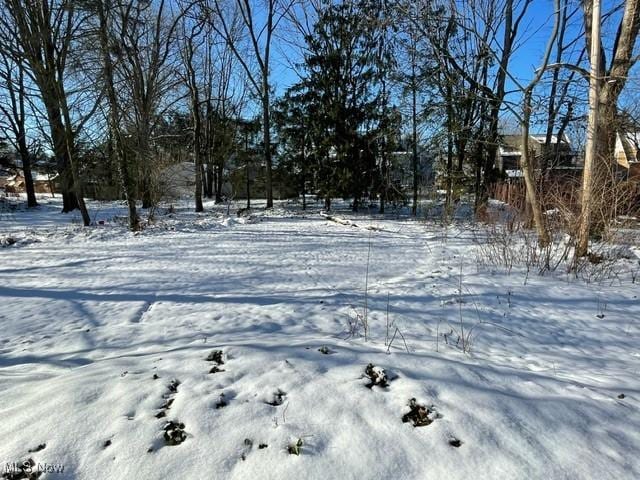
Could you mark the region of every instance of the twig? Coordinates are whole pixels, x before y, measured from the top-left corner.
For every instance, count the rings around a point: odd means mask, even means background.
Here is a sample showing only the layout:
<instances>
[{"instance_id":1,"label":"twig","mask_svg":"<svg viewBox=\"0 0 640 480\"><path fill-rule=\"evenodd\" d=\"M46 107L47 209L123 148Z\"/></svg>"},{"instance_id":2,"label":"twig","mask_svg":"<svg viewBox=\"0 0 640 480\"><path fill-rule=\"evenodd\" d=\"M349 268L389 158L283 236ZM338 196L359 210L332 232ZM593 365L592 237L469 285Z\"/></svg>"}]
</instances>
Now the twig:
<instances>
[{"instance_id":1,"label":"twig","mask_svg":"<svg viewBox=\"0 0 640 480\"><path fill-rule=\"evenodd\" d=\"M408 354L410 351L407 345L406 340L404 336L398 327L396 327L393 335L391 341L388 346L387 350L387 354L390 354L390 349L394 340L396 336L396 334L400 334L400 335L403 340L405 348Z\"/></svg>"},{"instance_id":2,"label":"twig","mask_svg":"<svg viewBox=\"0 0 640 480\"><path fill-rule=\"evenodd\" d=\"M389 292L387 298L386 317L386 327L385 346L386 346L388 342L389 338L389 300L390 296Z\"/></svg>"},{"instance_id":3,"label":"twig","mask_svg":"<svg viewBox=\"0 0 640 480\"><path fill-rule=\"evenodd\" d=\"M459 313L461 333L462 343L462 349L465 354L466 352L466 347L464 333L464 323L462 313L462 260L460 264L459 287L459 297L458 301L459 305Z\"/></svg>"},{"instance_id":4,"label":"twig","mask_svg":"<svg viewBox=\"0 0 640 480\"><path fill-rule=\"evenodd\" d=\"M363 323L365 335L365 341L369 340L368 339L368 284L369 270L371 249L372 237L372 231L370 231L369 235L368 250L366 268L365 283L364 302L364 306Z\"/></svg>"}]
</instances>

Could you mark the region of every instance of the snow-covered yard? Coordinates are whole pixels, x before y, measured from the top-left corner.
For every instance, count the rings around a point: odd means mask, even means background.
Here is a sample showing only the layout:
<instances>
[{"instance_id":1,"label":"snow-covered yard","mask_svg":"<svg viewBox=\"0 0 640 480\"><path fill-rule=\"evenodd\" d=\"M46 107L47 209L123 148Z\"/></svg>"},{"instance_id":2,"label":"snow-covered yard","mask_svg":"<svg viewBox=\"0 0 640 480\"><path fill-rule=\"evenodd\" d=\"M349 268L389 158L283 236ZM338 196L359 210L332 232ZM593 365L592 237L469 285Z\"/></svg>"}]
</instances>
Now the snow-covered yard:
<instances>
[{"instance_id":1,"label":"snow-covered yard","mask_svg":"<svg viewBox=\"0 0 640 480\"><path fill-rule=\"evenodd\" d=\"M112 219L119 207L112 204L90 204L99 226L84 229L71 223L70 216L58 215L55 201L34 212L7 213L0 220L0 235L18 242L0 250L0 458L2 473L30 458L37 464L65 468L42 478L105 479L231 479L629 479L640 478L640 285L624 272L616 278L590 284L557 274L542 277L478 266L473 232L461 225L447 229L418 221L360 216L341 223L283 205L268 214L261 211L249 218L226 217L223 206L196 216L182 206L136 236ZM369 328L367 342L361 325L365 314ZM637 259L629 259L630 269L637 268Z\"/></svg>"}]
</instances>

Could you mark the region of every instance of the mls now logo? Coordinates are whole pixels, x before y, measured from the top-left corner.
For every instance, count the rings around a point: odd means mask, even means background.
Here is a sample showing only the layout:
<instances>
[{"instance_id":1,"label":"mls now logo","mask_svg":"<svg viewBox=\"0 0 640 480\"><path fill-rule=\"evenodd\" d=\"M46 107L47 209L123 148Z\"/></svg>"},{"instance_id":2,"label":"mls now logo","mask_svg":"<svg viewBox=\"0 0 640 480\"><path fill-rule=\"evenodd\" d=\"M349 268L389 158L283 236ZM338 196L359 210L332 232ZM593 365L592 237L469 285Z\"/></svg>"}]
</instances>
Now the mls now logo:
<instances>
[{"instance_id":1,"label":"mls now logo","mask_svg":"<svg viewBox=\"0 0 640 480\"><path fill-rule=\"evenodd\" d=\"M63 474L64 470L64 465L60 464L44 463L35 463L32 458L20 463L18 462L4 463L4 474L15 475L21 474L26 476L35 473Z\"/></svg>"}]
</instances>

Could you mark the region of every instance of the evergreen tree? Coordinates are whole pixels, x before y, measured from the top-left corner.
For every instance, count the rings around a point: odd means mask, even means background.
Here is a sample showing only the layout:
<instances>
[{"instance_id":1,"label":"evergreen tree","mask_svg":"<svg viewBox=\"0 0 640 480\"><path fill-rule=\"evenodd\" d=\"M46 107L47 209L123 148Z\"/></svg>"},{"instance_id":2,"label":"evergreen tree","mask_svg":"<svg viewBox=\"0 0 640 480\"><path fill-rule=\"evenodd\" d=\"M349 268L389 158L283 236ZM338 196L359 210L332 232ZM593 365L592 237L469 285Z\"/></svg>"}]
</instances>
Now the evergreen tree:
<instances>
[{"instance_id":1,"label":"evergreen tree","mask_svg":"<svg viewBox=\"0 0 640 480\"><path fill-rule=\"evenodd\" d=\"M385 26L381 20L384 16L384 3L379 0L361 0L339 3L325 2L312 33L305 38L308 52L305 57L304 79L289 92L297 92L298 98L290 94L290 100L306 103L309 122L304 128L309 134L316 161L315 170L318 181L316 186L320 195L324 196L328 207L332 196L339 195L352 197L354 211L379 178L380 172L377 161L382 116L388 112L382 107L388 100L388 92L384 91L383 82L390 56L382 43Z\"/></svg>"},{"instance_id":2,"label":"evergreen tree","mask_svg":"<svg viewBox=\"0 0 640 480\"><path fill-rule=\"evenodd\" d=\"M315 168L316 152L312 144L310 130L314 120L310 113L312 105L309 91L305 90L303 85L297 85L287 90L276 106L274 113L274 119L278 134L278 141L280 152L279 171L288 171L288 180L293 183L298 193L302 195L302 208L306 210L306 196L314 178Z\"/></svg>"}]
</instances>

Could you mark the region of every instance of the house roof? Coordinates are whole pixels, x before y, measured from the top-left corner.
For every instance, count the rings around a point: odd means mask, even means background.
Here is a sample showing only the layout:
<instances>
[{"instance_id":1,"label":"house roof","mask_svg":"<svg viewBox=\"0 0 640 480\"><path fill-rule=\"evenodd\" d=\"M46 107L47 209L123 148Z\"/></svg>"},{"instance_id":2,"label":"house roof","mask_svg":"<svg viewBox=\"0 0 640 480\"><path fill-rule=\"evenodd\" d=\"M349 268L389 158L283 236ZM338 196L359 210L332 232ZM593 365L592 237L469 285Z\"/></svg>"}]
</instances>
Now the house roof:
<instances>
[{"instance_id":1,"label":"house roof","mask_svg":"<svg viewBox=\"0 0 640 480\"><path fill-rule=\"evenodd\" d=\"M546 135L530 135L530 138L535 141L539 143L545 143L546 141ZM560 142L561 143L570 145L570 140L564 133ZM557 144L558 142L558 136L556 135L552 135L551 138L551 144Z\"/></svg>"},{"instance_id":2,"label":"house roof","mask_svg":"<svg viewBox=\"0 0 640 480\"><path fill-rule=\"evenodd\" d=\"M522 140L522 136L513 134L511 135L503 135L501 144L499 147L499 155L521 155L520 151ZM530 135L529 138L531 142L535 142L539 144L544 144L546 140L546 135ZM570 145L570 139L563 133L560 143L566 145ZM554 134L551 138L551 144L554 145L558 143L558 136Z\"/></svg>"},{"instance_id":3,"label":"house roof","mask_svg":"<svg viewBox=\"0 0 640 480\"><path fill-rule=\"evenodd\" d=\"M32 173L32 177L34 181L47 181L55 179L58 175L57 173L50 175L46 173L33 171Z\"/></svg>"},{"instance_id":4,"label":"house roof","mask_svg":"<svg viewBox=\"0 0 640 480\"><path fill-rule=\"evenodd\" d=\"M626 132L624 133L624 137L637 148L640 144L640 131L636 132ZM618 133L618 138L620 135L620 133Z\"/></svg>"},{"instance_id":5,"label":"house roof","mask_svg":"<svg viewBox=\"0 0 640 480\"><path fill-rule=\"evenodd\" d=\"M640 148L640 132L626 132L622 133L618 132L616 135L616 141L614 154L618 164L626 168L630 168L630 164L636 163L640 162L639 156Z\"/></svg>"}]
</instances>

